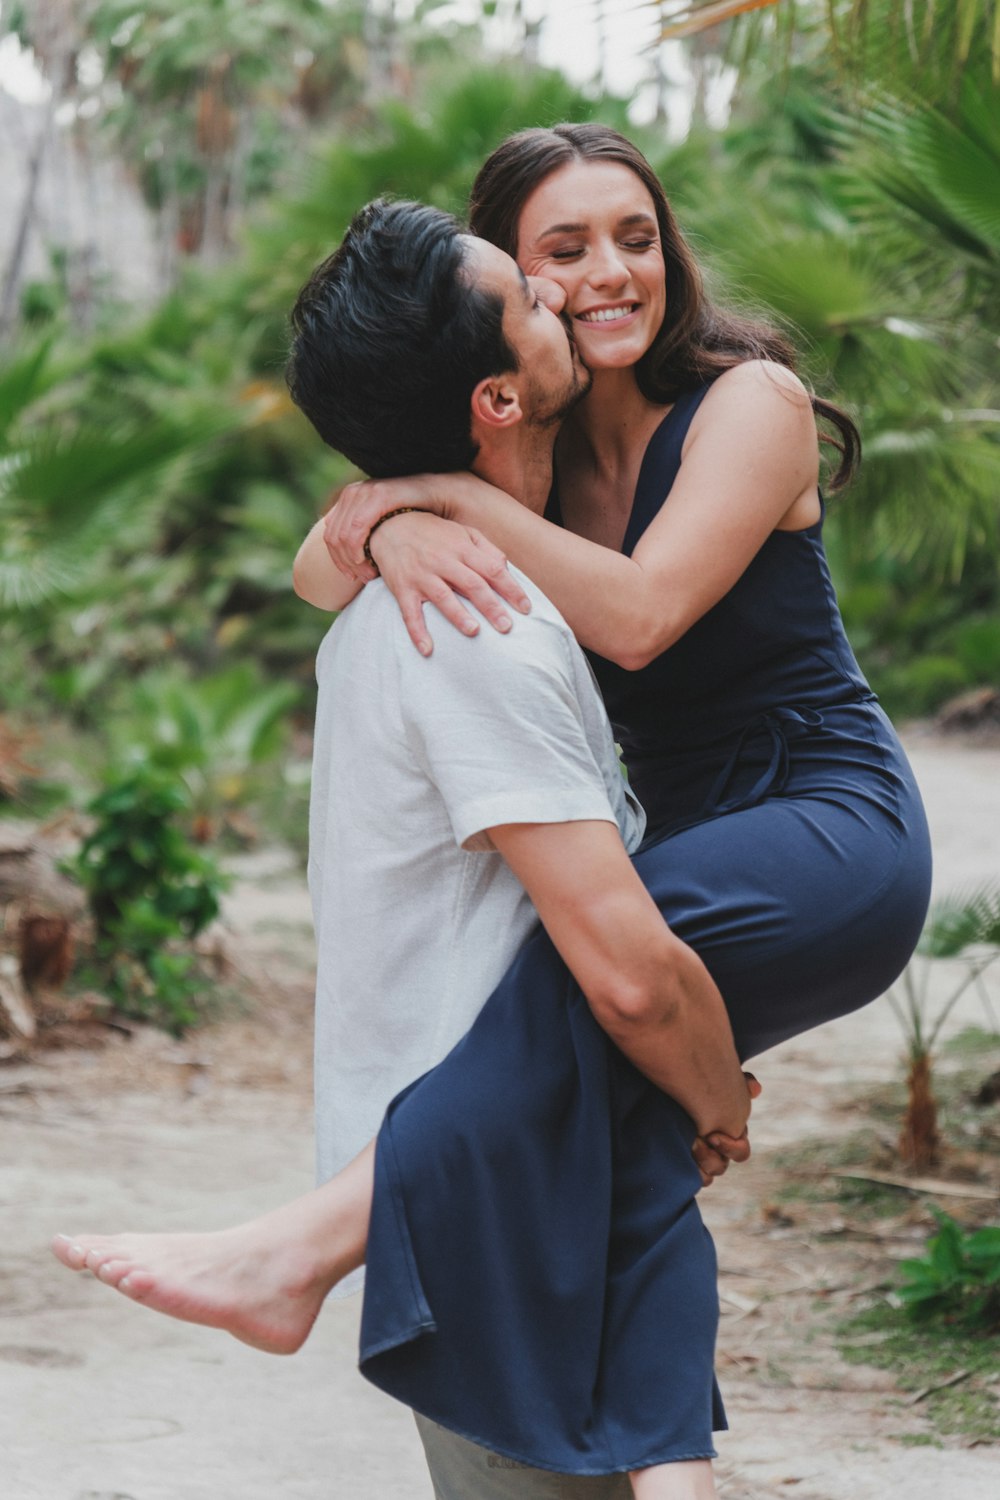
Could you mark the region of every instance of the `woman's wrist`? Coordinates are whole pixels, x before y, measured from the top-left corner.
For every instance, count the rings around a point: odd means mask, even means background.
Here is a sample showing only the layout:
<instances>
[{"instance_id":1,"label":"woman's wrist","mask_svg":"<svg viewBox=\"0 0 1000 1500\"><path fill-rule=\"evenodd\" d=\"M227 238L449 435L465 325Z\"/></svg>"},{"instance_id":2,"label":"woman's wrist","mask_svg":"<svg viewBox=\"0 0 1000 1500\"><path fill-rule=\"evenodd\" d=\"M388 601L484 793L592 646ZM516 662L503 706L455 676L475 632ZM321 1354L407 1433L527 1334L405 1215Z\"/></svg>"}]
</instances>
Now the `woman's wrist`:
<instances>
[{"instance_id":1,"label":"woman's wrist","mask_svg":"<svg viewBox=\"0 0 1000 1500\"><path fill-rule=\"evenodd\" d=\"M369 530L363 545L363 552L365 559L378 575L380 570L377 562L372 553L371 546L373 538L378 530L387 522L400 516L422 512L422 508L410 505L404 505L388 511L378 517Z\"/></svg>"}]
</instances>

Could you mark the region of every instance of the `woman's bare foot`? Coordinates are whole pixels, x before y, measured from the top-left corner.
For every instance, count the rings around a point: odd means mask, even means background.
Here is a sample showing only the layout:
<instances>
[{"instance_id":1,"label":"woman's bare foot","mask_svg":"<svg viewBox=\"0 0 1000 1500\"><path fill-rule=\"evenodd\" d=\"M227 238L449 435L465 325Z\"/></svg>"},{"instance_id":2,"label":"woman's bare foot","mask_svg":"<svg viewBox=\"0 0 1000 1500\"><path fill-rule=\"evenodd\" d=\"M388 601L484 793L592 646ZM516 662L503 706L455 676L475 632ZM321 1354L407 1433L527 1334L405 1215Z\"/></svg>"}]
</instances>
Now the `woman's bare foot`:
<instances>
[{"instance_id":1,"label":"woman's bare foot","mask_svg":"<svg viewBox=\"0 0 1000 1500\"><path fill-rule=\"evenodd\" d=\"M278 1210L236 1228L200 1234L129 1234L110 1236L56 1236L52 1243L53 1254L70 1269L89 1272L130 1298L166 1315L224 1330L253 1347L276 1354L292 1354L304 1343L331 1287L363 1262L371 1201L374 1148L370 1146L331 1182Z\"/></svg>"}]
</instances>

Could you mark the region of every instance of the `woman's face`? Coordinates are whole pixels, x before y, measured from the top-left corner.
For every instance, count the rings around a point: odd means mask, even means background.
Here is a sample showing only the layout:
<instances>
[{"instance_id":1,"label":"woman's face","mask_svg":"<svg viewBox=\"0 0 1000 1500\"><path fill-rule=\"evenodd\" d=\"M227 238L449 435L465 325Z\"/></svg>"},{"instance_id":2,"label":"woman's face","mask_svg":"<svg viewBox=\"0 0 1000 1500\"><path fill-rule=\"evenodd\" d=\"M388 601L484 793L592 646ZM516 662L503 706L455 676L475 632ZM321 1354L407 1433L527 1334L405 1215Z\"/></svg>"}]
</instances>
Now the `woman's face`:
<instances>
[{"instance_id":1,"label":"woman's face","mask_svg":"<svg viewBox=\"0 0 1000 1500\"><path fill-rule=\"evenodd\" d=\"M623 163L582 159L565 165L541 182L524 204L519 224L517 260L527 276L547 277L561 285L566 295L565 314L570 320L582 360L592 370L632 367L651 346L663 322L666 305L664 260L652 197L638 177Z\"/></svg>"}]
</instances>

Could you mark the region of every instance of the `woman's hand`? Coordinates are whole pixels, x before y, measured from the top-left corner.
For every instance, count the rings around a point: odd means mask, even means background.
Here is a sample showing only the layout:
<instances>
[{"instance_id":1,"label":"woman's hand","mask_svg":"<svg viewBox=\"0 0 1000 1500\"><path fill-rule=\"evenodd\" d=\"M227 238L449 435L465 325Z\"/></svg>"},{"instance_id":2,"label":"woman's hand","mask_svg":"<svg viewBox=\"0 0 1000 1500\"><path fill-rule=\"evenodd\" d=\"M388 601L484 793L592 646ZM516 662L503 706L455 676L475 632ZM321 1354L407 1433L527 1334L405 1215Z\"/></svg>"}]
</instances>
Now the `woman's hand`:
<instances>
[{"instance_id":1,"label":"woman's hand","mask_svg":"<svg viewBox=\"0 0 1000 1500\"><path fill-rule=\"evenodd\" d=\"M696 1164L701 1174L703 1187L710 1186L714 1179L724 1174L731 1162L746 1163L751 1154L748 1130L744 1130L740 1137L731 1137L719 1132L711 1132L707 1138L697 1137L692 1148ZM751 1101L757 1099L762 1091L762 1086L753 1074L744 1072Z\"/></svg>"},{"instance_id":2,"label":"woman's hand","mask_svg":"<svg viewBox=\"0 0 1000 1500\"><path fill-rule=\"evenodd\" d=\"M364 545L376 523L391 512L405 506L441 515L446 513L433 475L382 480L362 480L346 485L324 520L324 539L331 559L340 572L360 583L371 581L376 575L364 556Z\"/></svg>"},{"instance_id":3,"label":"woman's hand","mask_svg":"<svg viewBox=\"0 0 1000 1500\"><path fill-rule=\"evenodd\" d=\"M370 550L382 576L396 600L411 639L422 655L429 656L434 647L424 619L423 603L431 602L452 625L470 637L479 631L479 622L462 601L468 601L498 631L507 632L512 624L507 605L526 615L531 609L530 600L508 569L506 556L477 529L416 511L389 518L371 537ZM369 578L376 576L365 564Z\"/></svg>"}]
</instances>

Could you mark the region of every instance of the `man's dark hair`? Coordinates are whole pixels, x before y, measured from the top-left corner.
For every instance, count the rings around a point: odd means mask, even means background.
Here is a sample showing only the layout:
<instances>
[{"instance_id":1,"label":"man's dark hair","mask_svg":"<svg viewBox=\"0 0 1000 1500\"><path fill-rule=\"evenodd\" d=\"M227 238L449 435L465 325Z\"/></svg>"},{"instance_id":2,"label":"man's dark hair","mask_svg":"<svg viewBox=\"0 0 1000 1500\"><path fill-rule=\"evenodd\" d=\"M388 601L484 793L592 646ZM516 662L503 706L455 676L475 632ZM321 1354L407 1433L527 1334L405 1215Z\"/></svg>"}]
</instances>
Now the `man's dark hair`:
<instances>
[{"instance_id":1,"label":"man's dark hair","mask_svg":"<svg viewBox=\"0 0 1000 1500\"><path fill-rule=\"evenodd\" d=\"M316 269L298 297L292 314L293 342L286 373L290 394L326 442L374 478L469 468L478 450L470 434L470 400L480 379L517 369L517 357L502 333L503 297L478 289L464 274L463 230L452 216L418 203L378 199L357 213L339 249Z\"/></svg>"}]
</instances>

